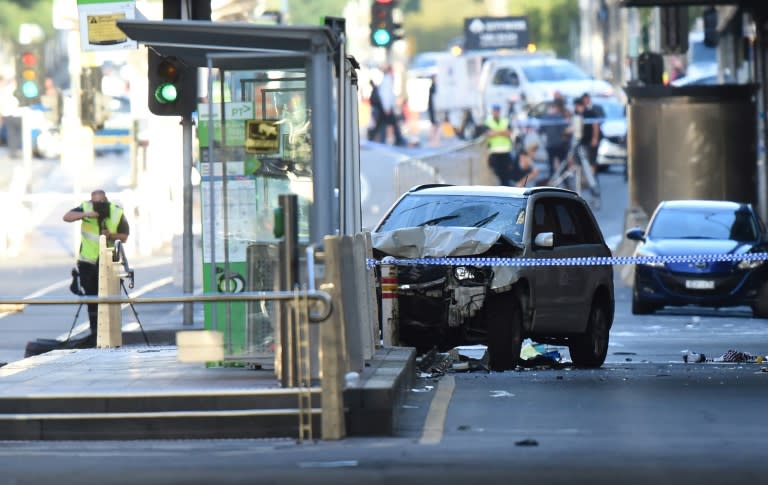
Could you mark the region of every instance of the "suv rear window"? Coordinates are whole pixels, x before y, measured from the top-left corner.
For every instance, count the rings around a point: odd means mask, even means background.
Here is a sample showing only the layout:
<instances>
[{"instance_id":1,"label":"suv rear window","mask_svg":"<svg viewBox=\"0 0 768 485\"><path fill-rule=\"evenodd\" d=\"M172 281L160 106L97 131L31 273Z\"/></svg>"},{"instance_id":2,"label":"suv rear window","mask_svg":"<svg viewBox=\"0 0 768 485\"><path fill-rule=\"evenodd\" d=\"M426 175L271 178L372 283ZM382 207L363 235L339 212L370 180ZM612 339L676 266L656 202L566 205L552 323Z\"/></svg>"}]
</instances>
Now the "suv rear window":
<instances>
[{"instance_id":1,"label":"suv rear window","mask_svg":"<svg viewBox=\"0 0 768 485\"><path fill-rule=\"evenodd\" d=\"M440 195L410 194L402 199L377 229L378 232L418 226L431 225L454 227L482 227L496 231L515 242L522 242L525 213L526 199L520 198L464 195Z\"/></svg>"}]
</instances>

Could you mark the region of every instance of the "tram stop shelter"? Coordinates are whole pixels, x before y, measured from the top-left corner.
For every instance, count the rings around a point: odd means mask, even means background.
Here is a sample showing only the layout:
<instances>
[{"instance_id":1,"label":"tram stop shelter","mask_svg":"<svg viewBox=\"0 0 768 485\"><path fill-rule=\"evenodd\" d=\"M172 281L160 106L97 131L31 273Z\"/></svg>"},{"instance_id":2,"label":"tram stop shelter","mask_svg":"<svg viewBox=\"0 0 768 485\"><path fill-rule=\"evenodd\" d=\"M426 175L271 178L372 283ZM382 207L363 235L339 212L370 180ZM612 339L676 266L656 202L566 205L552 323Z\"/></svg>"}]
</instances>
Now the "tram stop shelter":
<instances>
[{"instance_id":1,"label":"tram stop shelter","mask_svg":"<svg viewBox=\"0 0 768 485\"><path fill-rule=\"evenodd\" d=\"M298 249L321 246L325 235L353 235L361 230L356 61L345 53L344 19L328 18L324 26L294 26L179 20L120 20L117 25L132 39L163 56L174 56L190 67L200 68L199 77L207 79L206 94L197 111L197 133L200 149L195 161L201 175L203 270L203 286L205 293L291 289L296 285L314 287L307 271L299 270L278 288L284 268L298 268L296 261L280 261L283 227L281 196L295 196ZM273 326L279 313L278 304L235 303L205 304L205 327L224 332L226 357L271 362L277 342Z\"/></svg>"}]
</instances>

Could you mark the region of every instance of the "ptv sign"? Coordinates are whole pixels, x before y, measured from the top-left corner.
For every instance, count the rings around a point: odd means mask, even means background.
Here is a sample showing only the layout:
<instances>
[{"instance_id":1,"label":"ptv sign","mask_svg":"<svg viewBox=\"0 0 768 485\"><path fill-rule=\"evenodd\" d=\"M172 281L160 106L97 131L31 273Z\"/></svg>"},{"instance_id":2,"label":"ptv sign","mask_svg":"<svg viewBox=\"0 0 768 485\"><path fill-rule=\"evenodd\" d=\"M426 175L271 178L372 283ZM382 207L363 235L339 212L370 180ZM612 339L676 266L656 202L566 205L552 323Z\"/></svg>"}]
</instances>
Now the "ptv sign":
<instances>
[{"instance_id":1,"label":"ptv sign","mask_svg":"<svg viewBox=\"0 0 768 485\"><path fill-rule=\"evenodd\" d=\"M529 43L527 16L509 16L507 17L472 17L464 19L464 50L492 49L525 49Z\"/></svg>"}]
</instances>

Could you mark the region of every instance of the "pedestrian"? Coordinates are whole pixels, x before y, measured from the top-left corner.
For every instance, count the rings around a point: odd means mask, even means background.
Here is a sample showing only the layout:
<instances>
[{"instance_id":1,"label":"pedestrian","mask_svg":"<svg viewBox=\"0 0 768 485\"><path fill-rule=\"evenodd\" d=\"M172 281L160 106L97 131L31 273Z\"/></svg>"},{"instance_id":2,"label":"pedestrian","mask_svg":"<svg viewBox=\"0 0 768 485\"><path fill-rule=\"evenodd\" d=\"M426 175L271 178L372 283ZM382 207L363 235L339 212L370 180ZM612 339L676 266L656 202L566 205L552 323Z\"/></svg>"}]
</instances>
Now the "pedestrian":
<instances>
[{"instance_id":1,"label":"pedestrian","mask_svg":"<svg viewBox=\"0 0 768 485\"><path fill-rule=\"evenodd\" d=\"M440 134L440 122L438 121L435 106L435 98L437 89L436 80L436 75L431 75L431 82L428 94L428 112L430 123L430 145L435 146L439 144Z\"/></svg>"},{"instance_id":2,"label":"pedestrian","mask_svg":"<svg viewBox=\"0 0 768 485\"><path fill-rule=\"evenodd\" d=\"M393 70L391 66L386 66L381 81L378 86L378 92L381 102L382 111L381 120L377 136L385 142L388 140L388 128L391 128L394 136L394 143L398 146L403 146L406 144L399 127L398 113L396 112L397 104L397 100L395 95Z\"/></svg>"},{"instance_id":3,"label":"pedestrian","mask_svg":"<svg viewBox=\"0 0 768 485\"><path fill-rule=\"evenodd\" d=\"M534 163L533 158L540 145L534 141L530 141L523 149L519 151L512 165L510 175L510 185L518 187L534 186L538 175L538 170Z\"/></svg>"},{"instance_id":4,"label":"pedestrian","mask_svg":"<svg viewBox=\"0 0 768 485\"><path fill-rule=\"evenodd\" d=\"M106 236L108 246L113 247L116 240L126 243L129 233L129 225L125 217L122 207L109 201L104 190L99 189L93 191L89 200L70 210L63 215L63 221L68 222L81 221L81 239L77 267L81 285L86 295L93 296L98 295L98 272L99 240L101 235ZM98 304L88 304L88 311L91 334L88 339L88 344L96 345L98 327L97 323L98 311Z\"/></svg>"},{"instance_id":5,"label":"pedestrian","mask_svg":"<svg viewBox=\"0 0 768 485\"><path fill-rule=\"evenodd\" d=\"M546 138L546 149L548 157L549 172L550 176L555 173L561 163L566 159L569 146L569 133L570 113L565 106L565 101L562 96L557 92L547 112L542 118L539 132Z\"/></svg>"},{"instance_id":6,"label":"pedestrian","mask_svg":"<svg viewBox=\"0 0 768 485\"><path fill-rule=\"evenodd\" d=\"M499 181L499 185L509 185L512 162L511 154L512 148L511 134L508 119L501 117L501 108L499 104L493 104L491 114L485 122L486 133L485 133L489 154L488 159L488 163L491 169L497 177Z\"/></svg>"},{"instance_id":7,"label":"pedestrian","mask_svg":"<svg viewBox=\"0 0 768 485\"><path fill-rule=\"evenodd\" d=\"M589 93L584 93L582 97L582 102L584 107L583 116L583 123L581 137L581 144L586 150L590 165L593 169L593 173L596 173L597 152L601 135L600 130L600 114L593 105Z\"/></svg>"},{"instance_id":8,"label":"pedestrian","mask_svg":"<svg viewBox=\"0 0 768 485\"><path fill-rule=\"evenodd\" d=\"M369 99L371 111L371 117L369 122L367 135L369 141L379 141L377 138L381 130L383 109L378 87L371 79L370 81L371 91Z\"/></svg>"}]
</instances>

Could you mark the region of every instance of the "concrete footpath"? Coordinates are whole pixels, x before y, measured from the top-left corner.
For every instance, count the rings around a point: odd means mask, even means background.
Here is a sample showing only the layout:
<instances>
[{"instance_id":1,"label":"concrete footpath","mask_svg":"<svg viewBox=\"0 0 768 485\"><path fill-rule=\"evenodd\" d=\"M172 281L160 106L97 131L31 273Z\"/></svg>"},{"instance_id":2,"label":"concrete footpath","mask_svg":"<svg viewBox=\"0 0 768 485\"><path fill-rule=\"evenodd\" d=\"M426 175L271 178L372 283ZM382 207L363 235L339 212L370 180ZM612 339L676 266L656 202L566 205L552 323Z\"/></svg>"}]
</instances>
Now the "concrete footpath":
<instances>
[{"instance_id":1,"label":"concrete footpath","mask_svg":"<svg viewBox=\"0 0 768 485\"><path fill-rule=\"evenodd\" d=\"M177 362L175 345L167 340L161 344L161 335L172 336L176 331L165 330L148 333L152 345L147 346L139 332L125 332L124 347L112 349L76 349L56 350L0 366L0 440L147 439L183 439L299 437L298 395L295 389L282 389L273 370L248 368L244 366L208 367L204 365ZM403 397L415 378L415 348L381 347L376 350L374 358L366 362L358 380L347 384L344 393L347 436L393 435L397 426L397 415ZM320 439L320 388L312 386L313 439Z\"/></svg>"}]
</instances>

